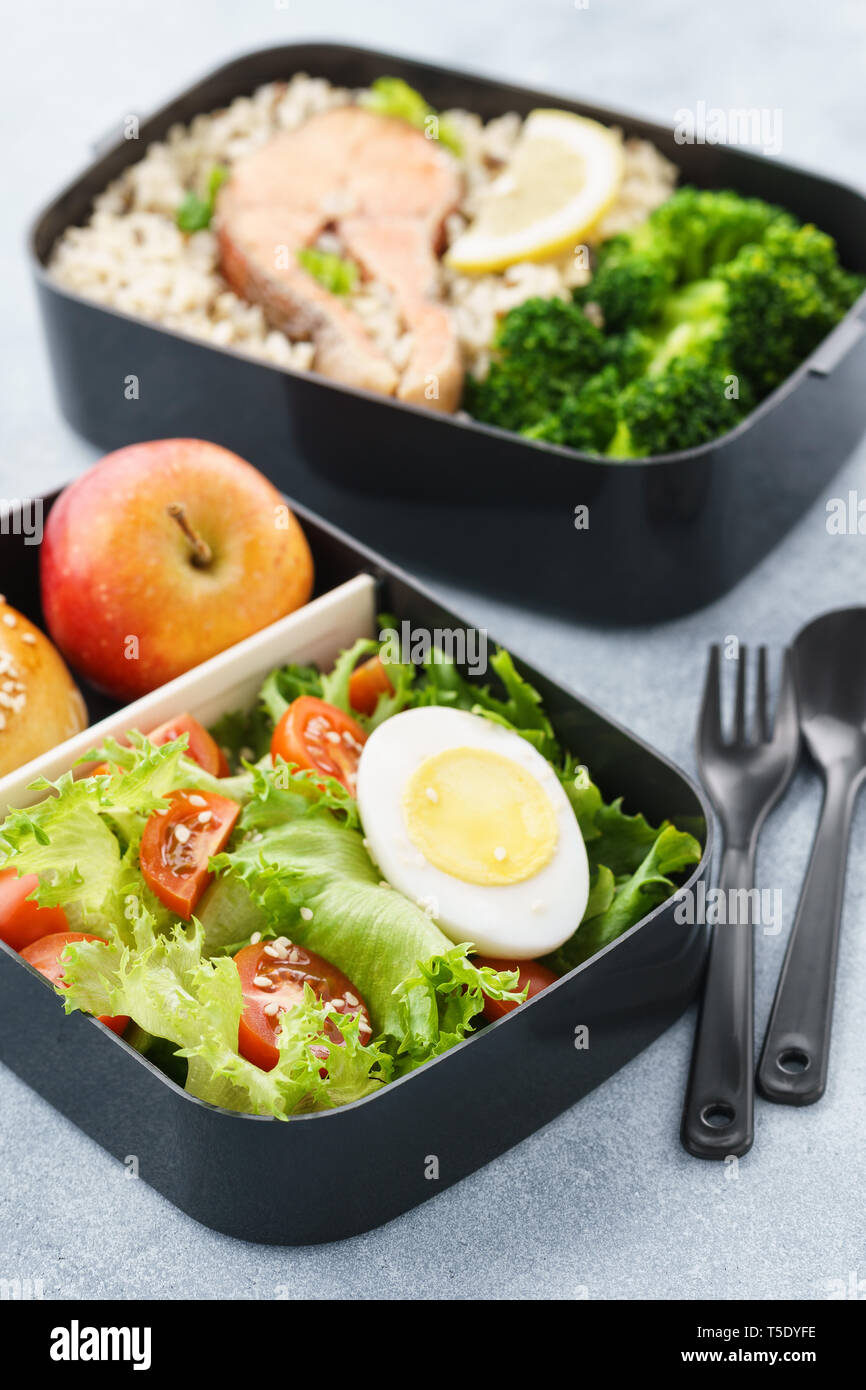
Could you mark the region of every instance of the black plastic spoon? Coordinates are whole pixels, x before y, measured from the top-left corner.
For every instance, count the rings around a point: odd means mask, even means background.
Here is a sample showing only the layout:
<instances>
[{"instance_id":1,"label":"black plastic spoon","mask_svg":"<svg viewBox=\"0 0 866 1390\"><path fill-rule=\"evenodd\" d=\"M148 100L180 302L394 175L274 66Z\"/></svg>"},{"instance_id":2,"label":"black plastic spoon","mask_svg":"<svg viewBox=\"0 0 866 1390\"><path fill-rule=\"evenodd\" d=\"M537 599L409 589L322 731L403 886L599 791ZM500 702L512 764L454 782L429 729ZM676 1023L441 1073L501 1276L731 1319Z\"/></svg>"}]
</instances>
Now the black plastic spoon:
<instances>
[{"instance_id":1,"label":"black plastic spoon","mask_svg":"<svg viewBox=\"0 0 866 1390\"><path fill-rule=\"evenodd\" d=\"M858 793L866 775L866 608L860 607L826 613L806 626L793 642L794 665L799 699L801 730L808 750L824 776L825 792L820 821L777 989L757 1073L758 1090L769 1100L788 1105L807 1105L820 1099L826 1086L839 933L851 818Z\"/></svg>"}]
</instances>

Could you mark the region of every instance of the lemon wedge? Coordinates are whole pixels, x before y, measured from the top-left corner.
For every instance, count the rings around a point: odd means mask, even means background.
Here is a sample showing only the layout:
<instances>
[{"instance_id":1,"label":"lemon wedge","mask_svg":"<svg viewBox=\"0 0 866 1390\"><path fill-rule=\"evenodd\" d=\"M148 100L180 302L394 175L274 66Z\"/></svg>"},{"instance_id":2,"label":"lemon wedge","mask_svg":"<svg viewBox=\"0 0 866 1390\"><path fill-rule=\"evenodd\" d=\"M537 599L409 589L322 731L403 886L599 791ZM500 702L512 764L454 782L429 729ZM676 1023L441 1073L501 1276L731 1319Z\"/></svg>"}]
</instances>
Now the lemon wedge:
<instances>
[{"instance_id":1,"label":"lemon wedge","mask_svg":"<svg viewBox=\"0 0 866 1390\"><path fill-rule=\"evenodd\" d=\"M497 271L519 261L548 259L579 243L611 205L619 190L623 174L622 144L618 136L598 122L566 111L539 109L529 113L508 166L488 188L475 221L447 252L446 263L465 274Z\"/></svg>"}]
</instances>

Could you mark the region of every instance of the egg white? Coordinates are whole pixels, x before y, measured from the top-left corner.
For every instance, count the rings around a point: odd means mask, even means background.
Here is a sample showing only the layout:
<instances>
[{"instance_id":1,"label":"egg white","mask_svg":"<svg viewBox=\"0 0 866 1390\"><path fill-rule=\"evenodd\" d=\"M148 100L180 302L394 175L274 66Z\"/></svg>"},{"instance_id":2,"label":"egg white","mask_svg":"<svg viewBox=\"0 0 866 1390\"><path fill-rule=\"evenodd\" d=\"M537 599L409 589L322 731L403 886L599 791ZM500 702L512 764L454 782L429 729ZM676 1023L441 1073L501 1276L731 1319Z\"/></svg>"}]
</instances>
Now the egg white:
<instances>
[{"instance_id":1,"label":"egg white","mask_svg":"<svg viewBox=\"0 0 866 1390\"><path fill-rule=\"evenodd\" d=\"M361 755L357 781L357 798L368 850L389 884L424 909L455 943L472 942L480 953L503 959L533 959L557 948L573 935L583 917L589 894L589 872L585 847L573 809L551 766L533 746L514 732L476 714L433 706L401 712L384 722L368 739ZM426 859L409 837L403 803L405 786L418 766L434 755L458 746L488 750L513 761L536 779L557 817L558 838L551 860L530 878L514 884L488 886L469 883L440 870Z\"/></svg>"}]
</instances>

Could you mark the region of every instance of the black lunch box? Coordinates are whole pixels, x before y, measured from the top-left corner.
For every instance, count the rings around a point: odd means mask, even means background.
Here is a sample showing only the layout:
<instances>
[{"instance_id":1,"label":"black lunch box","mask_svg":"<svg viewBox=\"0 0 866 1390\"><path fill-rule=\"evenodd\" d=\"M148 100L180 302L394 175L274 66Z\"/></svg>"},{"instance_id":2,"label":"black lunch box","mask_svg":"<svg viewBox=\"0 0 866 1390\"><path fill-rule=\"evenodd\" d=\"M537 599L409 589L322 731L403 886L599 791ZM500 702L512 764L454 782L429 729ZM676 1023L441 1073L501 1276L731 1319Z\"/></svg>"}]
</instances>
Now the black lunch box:
<instances>
[{"instance_id":1,"label":"black lunch box","mask_svg":"<svg viewBox=\"0 0 866 1390\"><path fill-rule=\"evenodd\" d=\"M335 1111L280 1120L234 1114L193 1099L101 1023L80 1013L65 1015L56 996L11 948L0 942L0 1059L120 1161L135 1154L140 1176L196 1220L235 1237L280 1244L304 1244L344 1238L367 1230L426 1200L511 1147L604 1081L667 1028L693 999L700 982L706 947L706 928L678 924L671 899L601 953L522 1008L471 1037L446 1054L365 1100ZM670 762L591 706L520 661L518 668L539 688L563 743L586 759L603 791L657 821L668 817L700 838L705 853L684 888L705 879L711 854L712 822L700 791ZM298 506L316 564L318 593L365 571L377 580L382 608L422 628L465 628L465 623L399 570ZM0 547L0 585L12 604L39 624L38 551L13 534ZM84 687L93 720L117 709ZM580 1027L588 1028L588 1047L576 1046Z\"/></svg>"},{"instance_id":2,"label":"black lunch box","mask_svg":"<svg viewBox=\"0 0 866 1390\"><path fill-rule=\"evenodd\" d=\"M394 73L421 90L436 108L463 107L489 117L556 104L649 139L680 168L682 180L710 187L727 186L780 203L834 235L846 266L866 271L866 198L839 183L731 147L676 143L672 129L629 115L375 51L327 43L302 43L256 52L219 68L141 125L139 141L118 140L38 217L32 235L33 266L62 410L74 428L105 450L160 436L197 436L223 444L248 458L291 494L415 570L593 622L655 622L701 607L724 592L760 560L825 488L866 425L864 297L802 366L731 433L710 444L674 455L616 464L349 388L312 374L275 368L92 303L58 287L45 270L53 244L66 227L86 221L93 198L174 124L225 105L236 96L301 70L353 88ZM124 376L132 371L140 378L140 398L132 404L124 396ZM575 529L575 508L589 506L589 529Z\"/></svg>"}]
</instances>

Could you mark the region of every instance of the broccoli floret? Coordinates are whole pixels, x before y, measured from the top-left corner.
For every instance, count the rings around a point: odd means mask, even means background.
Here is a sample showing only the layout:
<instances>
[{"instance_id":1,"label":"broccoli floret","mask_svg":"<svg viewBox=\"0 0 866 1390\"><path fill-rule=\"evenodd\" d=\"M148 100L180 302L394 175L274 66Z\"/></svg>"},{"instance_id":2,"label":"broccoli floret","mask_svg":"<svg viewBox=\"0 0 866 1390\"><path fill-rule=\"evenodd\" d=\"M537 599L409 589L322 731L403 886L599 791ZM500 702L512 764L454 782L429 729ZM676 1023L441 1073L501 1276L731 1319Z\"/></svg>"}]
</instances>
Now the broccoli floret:
<instances>
[{"instance_id":1,"label":"broccoli floret","mask_svg":"<svg viewBox=\"0 0 866 1390\"><path fill-rule=\"evenodd\" d=\"M686 187L673 194L633 230L614 237L600 248L597 269L590 284L580 293L581 302L598 304L606 327L617 333L628 326L644 326L659 316L673 287L708 275L714 266L733 257L743 245L760 241L772 226L795 227L793 219L779 207L726 190L715 192Z\"/></svg>"},{"instance_id":2,"label":"broccoli floret","mask_svg":"<svg viewBox=\"0 0 866 1390\"><path fill-rule=\"evenodd\" d=\"M592 377L576 392L563 393L557 409L550 412L533 425L521 430L524 436L594 453L603 453L617 428L619 413L620 378L615 368L607 367Z\"/></svg>"},{"instance_id":3,"label":"broccoli floret","mask_svg":"<svg viewBox=\"0 0 866 1390\"><path fill-rule=\"evenodd\" d=\"M791 215L779 207L755 198L746 198L730 190L703 190L687 186L676 192L650 215L650 220L657 244L666 244L675 266L676 283L686 283L708 276L716 265L729 261L745 245L762 241L771 228L781 226L792 228L797 225Z\"/></svg>"},{"instance_id":4,"label":"broccoli floret","mask_svg":"<svg viewBox=\"0 0 866 1390\"><path fill-rule=\"evenodd\" d=\"M580 306L572 301L536 297L528 300L511 310L503 320L497 333L496 346L499 355L510 359L512 364L520 364L524 370L536 372L540 362L547 371L558 377L563 373L593 373L604 364L605 338L601 329L590 320Z\"/></svg>"},{"instance_id":5,"label":"broccoli floret","mask_svg":"<svg viewBox=\"0 0 866 1390\"><path fill-rule=\"evenodd\" d=\"M533 299L512 310L501 323L487 379L467 385L466 406L477 418L532 438L620 458L672 452L706 443L724 433L797 367L839 320L866 286L865 279L840 268L834 240L811 225L802 226L778 207L728 192L712 193L686 188L673 196L636 229L613 239L602 249L595 279L571 301ZM603 330L585 304L598 303L604 317Z\"/></svg>"},{"instance_id":6,"label":"broccoli floret","mask_svg":"<svg viewBox=\"0 0 866 1390\"><path fill-rule=\"evenodd\" d=\"M539 428L557 432L551 421L562 417L567 402L579 393L584 382L606 366L606 343L604 333L588 319L581 307L572 302L534 298L516 307L502 320L495 343L494 358L484 381L468 381L463 404L476 419L516 432L531 433ZM553 433L542 433L534 437L553 438Z\"/></svg>"},{"instance_id":7,"label":"broccoli floret","mask_svg":"<svg viewBox=\"0 0 866 1390\"><path fill-rule=\"evenodd\" d=\"M609 367L613 368L621 385L625 385L644 374L657 348L656 340L642 329L631 328L620 334L607 335L605 347L606 361Z\"/></svg>"},{"instance_id":8,"label":"broccoli floret","mask_svg":"<svg viewBox=\"0 0 866 1390\"><path fill-rule=\"evenodd\" d=\"M727 367L731 361L728 337L727 291L719 280L709 279L695 282L676 292L666 302L659 322L649 337L653 347L646 369L648 375L659 375L676 358L687 357L701 364Z\"/></svg>"},{"instance_id":9,"label":"broccoli floret","mask_svg":"<svg viewBox=\"0 0 866 1390\"><path fill-rule=\"evenodd\" d=\"M726 376L715 366L677 357L664 371L634 382L620 398L620 421L607 450L608 456L621 459L673 452L697 446L717 438L735 425L751 406L752 400L730 395L733 388Z\"/></svg>"},{"instance_id":10,"label":"broccoli floret","mask_svg":"<svg viewBox=\"0 0 866 1390\"><path fill-rule=\"evenodd\" d=\"M769 393L791 373L839 321L864 288L863 278L844 271L839 265L834 240L811 225L772 228L761 245L743 247L734 259L716 272L726 291L729 354L737 369L748 378L760 398Z\"/></svg>"},{"instance_id":11,"label":"broccoli floret","mask_svg":"<svg viewBox=\"0 0 866 1390\"><path fill-rule=\"evenodd\" d=\"M657 316L672 287L674 276L673 264L667 255L650 247L640 245L636 234L621 234L605 244L599 254L598 264L591 282L578 296L582 303L597 304L603 316L605 327L613 332L619 332L629 327L647 324Z\"/></svg>"}]
</instances>

